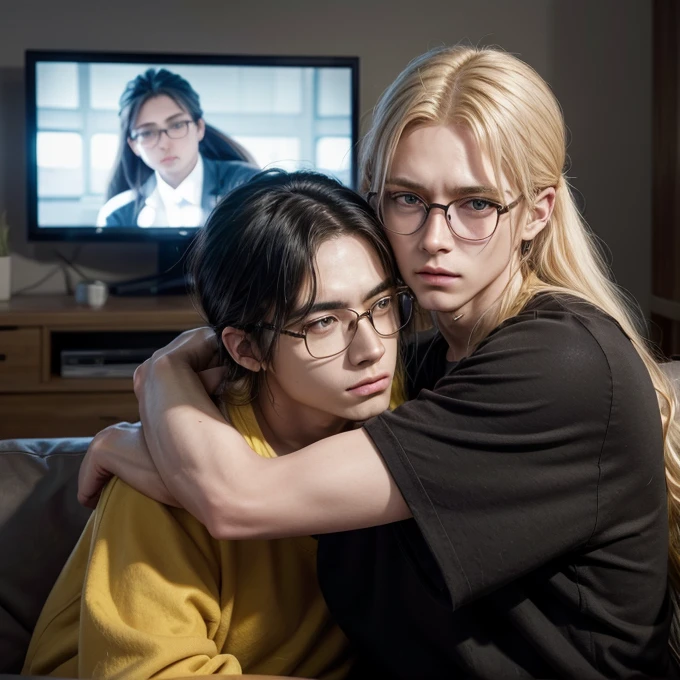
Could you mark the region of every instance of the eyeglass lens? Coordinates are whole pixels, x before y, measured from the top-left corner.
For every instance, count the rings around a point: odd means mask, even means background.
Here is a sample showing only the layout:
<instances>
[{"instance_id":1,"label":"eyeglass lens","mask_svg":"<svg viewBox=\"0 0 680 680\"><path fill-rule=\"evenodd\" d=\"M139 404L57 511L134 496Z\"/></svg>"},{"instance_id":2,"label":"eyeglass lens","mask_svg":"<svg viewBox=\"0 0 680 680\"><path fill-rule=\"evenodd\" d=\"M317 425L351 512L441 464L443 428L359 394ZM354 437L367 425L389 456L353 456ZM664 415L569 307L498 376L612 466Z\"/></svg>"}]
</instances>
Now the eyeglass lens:
<instances>
[{"instance_id":1,"label":"eyeglass lens","mask_svg":"<svg viewBox=\"0 0 680 680\"><path fill-rule=\"evenodd\" d=\"M159 142L161 134L165 132L168 137L172 139L179 139L186 136L190 125L192 121L186 120L172 123L168 128L151 128L134 131L132 138L139 142L142 146L149 147L155 146Z\"/></svg>"},{"instance_id":2,"label":"eyeglass lens","mask_svg":"<svg viewBox=\"0 0 680 680\"><path fill-rule=\"evenodd\" d=\"M344 351L352 342L356 334L361 317L366 316L376 332L382 336L388 337L395 334L409 322L412 312L412 301L409 295L402 293L382 298L374 303L367 314L361 315L352 309L344 309L336 310L305 325L304 329L306 346L310 354L316 358L326 358Z\"/></svg>"},{"instance_id":3,"label":"eyeglass lens","mask_svg":"<svg viewBox=\"0 0 680 680\"><path fill-rule=\"evenodd\" d=\"M465 197L452 202L446 207L445 215L449 227L461 238L469 240L482 240L488 238L494 233L499 219L498 204L490 202L482 198L469 198ZM428 210L439 209L439 205L430 207L417 197L409 194L386 194L382 199L379 212L386 228L391 231L403 234L411 234L421 228L428 216Z\"/></svg>"}]
</instances>

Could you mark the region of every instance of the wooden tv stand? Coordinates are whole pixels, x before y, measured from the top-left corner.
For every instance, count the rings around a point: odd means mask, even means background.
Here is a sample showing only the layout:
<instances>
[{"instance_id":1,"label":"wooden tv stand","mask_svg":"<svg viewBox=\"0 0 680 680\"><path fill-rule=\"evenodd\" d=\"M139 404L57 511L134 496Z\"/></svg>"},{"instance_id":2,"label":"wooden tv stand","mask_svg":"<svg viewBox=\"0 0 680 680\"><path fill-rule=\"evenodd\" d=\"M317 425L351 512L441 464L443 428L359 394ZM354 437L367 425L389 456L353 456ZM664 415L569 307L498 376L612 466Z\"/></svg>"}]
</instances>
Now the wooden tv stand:
<instances>
[{"instance_id":1,"label":"wooden tv stand","mask_svg":"<svg viewBox=\"0 0 680 680\"><path fill-rule=\"evenodd\" d=\"M184 330L205 324L188 297L110 297L104 307L97 309L77 305L71 296L18 296L8 302L0 302L0 439L15 438L88 436L115 422L138 420L138 411L131 378L63 378L60 374L60 349L71 347L86 348L91 341L101 347L103 342L114 349L121 345L152 341L159 342Z\"/></svg>"}]
</instances>

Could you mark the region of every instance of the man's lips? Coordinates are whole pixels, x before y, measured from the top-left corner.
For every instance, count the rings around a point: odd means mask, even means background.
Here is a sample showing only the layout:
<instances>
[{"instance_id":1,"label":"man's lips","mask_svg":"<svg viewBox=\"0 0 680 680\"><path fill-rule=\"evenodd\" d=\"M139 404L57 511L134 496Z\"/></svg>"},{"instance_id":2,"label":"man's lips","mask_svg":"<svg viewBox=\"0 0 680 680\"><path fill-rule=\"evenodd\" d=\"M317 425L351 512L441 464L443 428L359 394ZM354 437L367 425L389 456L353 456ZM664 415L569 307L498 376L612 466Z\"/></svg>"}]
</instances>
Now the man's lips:
<instances>
[{"instance_id":1,"label":"man's lips","mask_svg":"<svg viewBox=\"0 0 680 680\"><path fill-rule=\"evenodd\" d=\"M369 377L357 383L353 386L347 389L346 391L359 396L366 396L381 392L389 387L390 381L390 374L381 374L381 375Z\"/></svg>"},{"instance_id":2,"label":"man's lips","mask_svg":"<svg viewBox=\"0 0 680 680\"><path fill-rule=\"evenodd\" d=\"M442 285L447 284L456 279L460 278L460 275L441 268L429 267L425 267L415 273L424 282L434 285Z\"/></svg>"},{"instance_id":3,"label":"man's lips","mask_svg":"<svg viewBox=\"0 0 680 680\"><path fill-rule=\"evenodd\" d=\"M179 157L175 156L165 156L161 161L161 163L169 163L175 161Z\"/></svg>"}]
</instances>

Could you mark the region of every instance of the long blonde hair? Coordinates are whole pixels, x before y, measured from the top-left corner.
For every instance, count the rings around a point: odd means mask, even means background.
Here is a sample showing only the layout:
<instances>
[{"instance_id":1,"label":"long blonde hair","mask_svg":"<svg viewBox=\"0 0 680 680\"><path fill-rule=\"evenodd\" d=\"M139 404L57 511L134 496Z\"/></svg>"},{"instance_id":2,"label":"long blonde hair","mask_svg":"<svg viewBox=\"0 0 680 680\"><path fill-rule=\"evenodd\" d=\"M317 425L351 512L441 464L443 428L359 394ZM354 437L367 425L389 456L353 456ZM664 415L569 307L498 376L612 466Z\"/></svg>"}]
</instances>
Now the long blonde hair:
<instances>
[{"instance_id":1,"label":"long blonde hair","mask_svg":"<svg viewBox=\"0 0 680 680\"><path fill-rule=\"evenodd\" d=\"M658 398L663 430L670 534L670 576L676 588L680 588L680 425L675 419L677 400L670 382L660 369L646 341L636 325L632 305L612 280L592 234L583 221L575 205L564 171L566 156L566 135L561 109L548 85L530 66L513 56L493 48L450 47L433 50L412 61L382 96L375 109L372 127L364 139L361 151L361 189L382 195L395 150L404 131L423 124L459 124L468 128L491 160L497 181L503 174L523 196L525 206L532 206L537 193L549 186L556 189L554 211L546 227L530 242L525 243L518 267L502 295L475 331L474 345L495 326L518 313L534 295L543 291L569 293L593 304L615 319L630 339L648 370Z\"/></svg>"}]
</instances>

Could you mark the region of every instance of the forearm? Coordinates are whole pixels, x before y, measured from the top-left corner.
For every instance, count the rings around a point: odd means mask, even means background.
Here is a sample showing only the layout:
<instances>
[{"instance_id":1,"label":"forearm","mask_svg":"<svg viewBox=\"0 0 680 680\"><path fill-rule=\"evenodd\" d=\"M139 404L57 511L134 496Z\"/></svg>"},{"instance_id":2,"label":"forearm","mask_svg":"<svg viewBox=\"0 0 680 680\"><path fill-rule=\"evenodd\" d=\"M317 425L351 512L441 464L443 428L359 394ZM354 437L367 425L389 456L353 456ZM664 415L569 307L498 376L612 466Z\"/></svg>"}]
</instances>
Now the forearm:
<instances>
[{"instance_id":1,"label":"forearm","mask_svg":"<svg viewBox=\"0 0 680 680\"><path fill-rule=\"evenodd\" d=\"M103 489L112 476L119 477L145 495L161 503L172 505L179 505L162 481L146 444L141 423L127 423L123 422L107 428L96 435L91 442L86 455L80 467L78 497L81 503L92 508L96 506Z\"/></svg>"},{"instance_id":2,"label":"forearm","mask_svg":"<svg viewBox=\"0 0 680 680\"><path fill-rule=\"evenodd\" d=\"M226 515L239 516L254 492L253 483L264 461L252 451L243 438L234 428L227 424L195 373L185 365L165 359L155 364L149 375L153 388L144 390L144 397L140 401L140 409L146 441L153 459L164 482L177 501L212 531L217 519Z\"/></svg>"},{"instance_id":3,"label":"forearm","mask_svg":"<svg viewBox=\"0 0 680 680\"><path fill-rule=\"evenodd\" d=\"M258 456L235 429L227 423L206 392L191 365L168 354L148 363L145 370L135 375L135 389L140 401L140 411L150 455L170 493L218 539L273 538L348 530L396 521L411 515L400 492L373 443L363 429L344 433L322 440L300 451L269 460Z\"/></svg>"},{"instance_id":4,"label":"forearm","mask_svg":"<svg viewBox=\"0 0 680 680\"><path fill-rule=\"evenodd\" d=\"M164 361L156 364L141 411L149 448L167 487L180 503L204 524L216 539L273 538L348 530L400 520L410 516L410 512L383 461L366 433L360 429L327 438L294 453L275 459L262 458L253 452L238 432L226 422L190 369Z\"/></svg>"}]
</instances>

